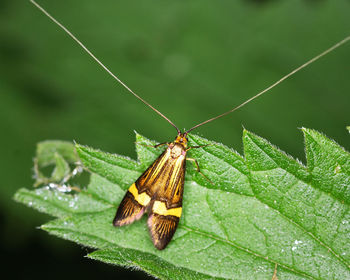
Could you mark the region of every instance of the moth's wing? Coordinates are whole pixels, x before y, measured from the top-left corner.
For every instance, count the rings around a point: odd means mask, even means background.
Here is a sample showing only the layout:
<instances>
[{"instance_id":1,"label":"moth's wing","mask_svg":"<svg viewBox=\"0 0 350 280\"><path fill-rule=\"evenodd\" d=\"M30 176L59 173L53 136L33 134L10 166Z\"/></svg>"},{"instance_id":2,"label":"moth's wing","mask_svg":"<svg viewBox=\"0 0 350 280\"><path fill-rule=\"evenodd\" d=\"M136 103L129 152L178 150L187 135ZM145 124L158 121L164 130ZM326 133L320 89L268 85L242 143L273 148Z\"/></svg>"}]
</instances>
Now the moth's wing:
<instances>
[{"instance_id":1,"label":"moth's wing","mask_svg":"<svg viewBox=\"0 0 350 280\"><path fill-rule=\"evenodd\" d=\"M113 226L121 226L129 224L141 218L145 211L146 207L149 203L151 199L146 193L139 195L138 190L135 183L131 185L131 186L126 193L117 210L116 215L113 221Z\"/></svg>"},{"instance_id":2,"label":"moth's wing","mask_svg":"<svg viewBox=\"0 0 350 280\"><path fill-rule=\"evenodd\" d=\"M150 178L154 177L155 170L164 156L165 152L157 158L154 162L129 188L119 206L117 210L116 215L113 221L113 226L121 226L133 223L136 220L140 219L149 205L151 200L151 198L154 194L155 190L150 182Z\"/></svg>"},{"instance_id":3,"label":"moth's wing","mask_svg":"<svg viewBox=\"0 0 350 280\"><path fill-rule=\"evenodd\" d=\"M154 245L157 249L162 250L166 247L171 240L176 230L177 226L179 222L179 217L172 215L163 215L159 214L152 212L154 213L150 213L148 220L148 224L152 239Z\"/></svg>"},{"instance_id":4,"label":"moth's wing","mask_svg":"<svg viewBox=\"0 0 350 280\"><path fill-rule=\"evenodd\" d=\"M185 157L178 157L180 158L168 161L167 168L168 169L158 181L159 187L156 193L152 198L149 211L148 224L154 246L160 250L164 249L171 240L175 232L178 225L182 210L182 200L184 184L185 168Z\"/></svg>"}]
</instances>

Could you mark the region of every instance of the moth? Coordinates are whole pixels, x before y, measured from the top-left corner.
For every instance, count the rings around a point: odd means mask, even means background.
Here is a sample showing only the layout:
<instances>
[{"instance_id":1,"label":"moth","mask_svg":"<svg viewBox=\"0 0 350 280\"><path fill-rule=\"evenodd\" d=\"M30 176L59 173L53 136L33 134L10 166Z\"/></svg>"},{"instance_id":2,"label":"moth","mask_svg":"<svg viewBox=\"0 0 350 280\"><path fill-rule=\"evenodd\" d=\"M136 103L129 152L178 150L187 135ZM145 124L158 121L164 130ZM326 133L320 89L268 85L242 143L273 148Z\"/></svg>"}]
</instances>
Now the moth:
<instances>
[{"instance_id":1,"label":"moth","mask_svg":"<svg viewBox=\"0 0 350 280\"><path fill-rule=\"evenodd\" d=\"M180 219L182 211L182 204L185 176L186 164L187 144L188 141L185 133L179 133L175 140L171 143L167 143L167 148L129 188L120 204L113 222L113 226L121 226L129 224L141 218L145 211L149 211L148 224L154 246L160 250L164 249L173 237Z\"/></svg>"},{"instance_id":2,"label":"moth","mask_svg":"<svg viewBox=\"0 0 350 280\"><path fill-rule=\"evenodd\" d=\"M149 212L148 225L154 246L160 250L164 249L171 240L175 232L182 214L182 202L185 178L186 160L190 160L195 163L199 172L201 171L196 160L186 156L189 149L204 147L202 146L187 147L188 140L187 136L189 132L199 127L229 114L242 107L265 93L299 71L345 43L350 40L350 35L292 71L265 89L234 108L224 113L200 123L185 132L181 132L167 117L135 93L114 74L79 40L64 26L33 0L29 0L33 4L71 37L75 41L109 74L131 94L163 118L177 130L177 136L173 142L160 144L156 146L166 145L168 147L164 151L129 188L119 206L112 224L117 227L130 224L141 218L144 213ZM204 174L200 173L201 174L210 181Z\"/></svg>"}]
</instances>

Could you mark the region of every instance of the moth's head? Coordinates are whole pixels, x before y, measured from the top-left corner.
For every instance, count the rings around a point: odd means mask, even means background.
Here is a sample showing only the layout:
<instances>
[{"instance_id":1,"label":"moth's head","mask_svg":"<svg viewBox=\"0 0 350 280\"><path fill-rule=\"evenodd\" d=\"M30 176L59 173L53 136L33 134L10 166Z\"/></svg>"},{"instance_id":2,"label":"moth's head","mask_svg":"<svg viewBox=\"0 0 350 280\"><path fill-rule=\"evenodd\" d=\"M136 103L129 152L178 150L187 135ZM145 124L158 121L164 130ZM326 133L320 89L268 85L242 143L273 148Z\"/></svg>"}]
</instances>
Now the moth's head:
<instances>
[{"instance_id":1,"label":"moth's head","mask_svg":"<svg viewBox=\"0 0 350 280\"><path fill-rule=\"evenodd\" d=\"M179 133L176 138L174 142L179 144L183 146L185 148L187 148L187 141L188 143L187 134L185 133Z\"/></svg>"}]
</instances>

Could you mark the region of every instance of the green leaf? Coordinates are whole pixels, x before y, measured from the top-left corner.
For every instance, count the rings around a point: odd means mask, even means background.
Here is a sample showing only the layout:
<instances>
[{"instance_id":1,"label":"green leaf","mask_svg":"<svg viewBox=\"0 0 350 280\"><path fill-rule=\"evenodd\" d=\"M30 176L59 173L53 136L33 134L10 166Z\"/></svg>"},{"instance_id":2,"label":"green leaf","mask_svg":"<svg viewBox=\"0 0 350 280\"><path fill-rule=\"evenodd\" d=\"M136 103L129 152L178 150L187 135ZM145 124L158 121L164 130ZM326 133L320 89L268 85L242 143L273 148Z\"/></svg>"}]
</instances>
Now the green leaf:
<instances>
[{"instance_id":1,"label":"green leaf","mask_svg":"<svg viewBox=\"0 0 350 280\"><path fill-rule=\"evenodd\" d=\"M70 172L69 164L67 162L61 155L56 152L54 155L55 161L55 167L53 171L51 176L51 180L54 182L59 182L63 180Z\"/></svg>"},{"instance_id":2,"label":"green leaf","mask_svg":"<svg viewBox=\"0 0 350 280\"><path fill-rule=\"evenodd\" d=\"M114 229L112 222L116 209L126 190L161 152L165 148L155 149L147 146L155 143L136 134L138 161L121 156L110 154L81 145L75 145L82 164L91 173L89 186L78 194L63 193L58 190L45 188L32 191L20 189L14 199L58 218L42 226L45 231L60 237L96 249L89 257L108 263L139 269L161 279L271 279L277 264L277 279L350 279L350 216L349 212L350 154L333 141L313 130L303 128L307 158L307 166L287 155L264 139L248 131L243 132L244 157L221 144L212 142L195 135L189 136L189 146L211 144L204 148L190 150L189 156L198 160L201 170L214 184L212 185L199 174L191 163L187 166L182 218L173 239L165 250L159 251L154 248L149 235L145 217L129 226Z\"/></svg>"},{"instance_id":3,"label":"green leaf","mask_svg":"<svg viewBox=\"0 0 350 280\"><path fill-rule=\"evenodd\" d=\"M58 154L62 156L68 163L73 163L78 160L77 155L74 148L74 144L70 142L65 141L53 140L49 140L45 141L39 142L37 146L36 157L37 162L40 167L44 167L48 165L56 163L56 159L55 155Z\"/></svg>"},{"instance_id":4,"label":"green leaf","mask_svg":"<svg viewBox=\"0 0 350 280\"><path fill-rule=\"evenodd\" d=\"M70 169L69 164L74 164L79 160L73 144L69 142L63 141L49 140L47 141L39 142L37 146L36 157L34 161L34 166L35 176L36 181L34 186L39 186L44 184L55 183L59 183L65 180L69 175L71 170ZM44 175L43 169L48 168L46 167L54 165L54 169L52 171L50 175Z\"/></svg>"}]
</instances>

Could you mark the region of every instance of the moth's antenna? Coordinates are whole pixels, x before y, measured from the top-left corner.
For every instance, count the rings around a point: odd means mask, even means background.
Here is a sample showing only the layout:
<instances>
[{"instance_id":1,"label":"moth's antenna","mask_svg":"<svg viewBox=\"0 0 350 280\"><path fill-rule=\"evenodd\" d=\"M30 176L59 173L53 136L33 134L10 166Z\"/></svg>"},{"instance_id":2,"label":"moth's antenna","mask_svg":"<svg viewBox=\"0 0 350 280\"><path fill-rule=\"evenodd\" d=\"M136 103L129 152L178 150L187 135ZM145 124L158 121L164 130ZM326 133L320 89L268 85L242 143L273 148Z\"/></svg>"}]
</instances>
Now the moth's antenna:
<instances>
[{"instance_id":1,"label":"moth's antenna","mask_svg":"<svg viewBox=\"0 0 350 280\"><path fill-rule=\"evenodd\" d=\"M196 125L190 129L185 132L185 134L186 134L195 129L203 125L220 118L229 114L233 112L247 104L262 95L270 90L288 78L301 70L312 63L344 44L348 41L350 40L350 35L332 46L323 52L308 61L286 75L270 86L265 89L254 96L250 98L241 104L226 112L215 117L209 119Z\"/></svg>"},{"instance_id":2,"label":"moth's antenna","mask_svg":"<svg viewBox=\"0 0 350 280\"><path fill-rule=\"evenodd\" d=\"M62 29L75 41L81 46L83 50L84 50L110 75L126 89L133 95L147 106L150 108L166 120L176 129L179 134L181 132L180 131L173 122L169 119L163 114L135 93L124 83L114 74L89 50L82 42L78 39L63 25L52 16L46 10L33 0L29 1L34 5L50 19Z\"/></svg>"}]
</instances>

